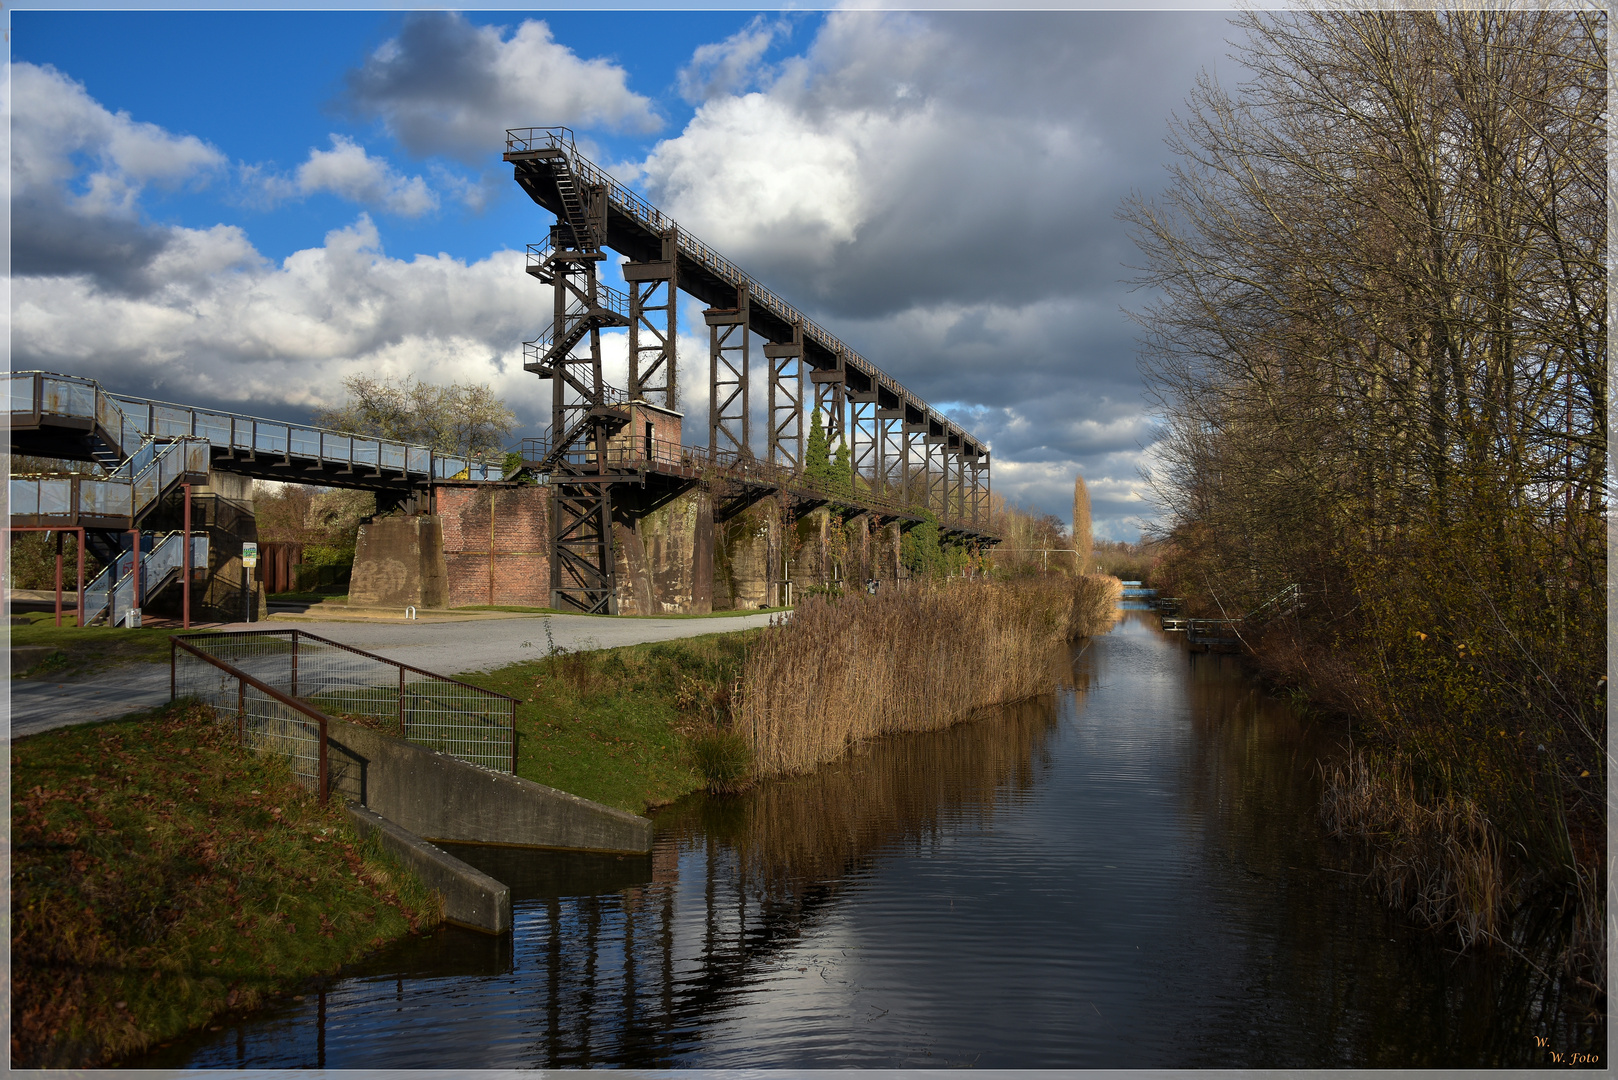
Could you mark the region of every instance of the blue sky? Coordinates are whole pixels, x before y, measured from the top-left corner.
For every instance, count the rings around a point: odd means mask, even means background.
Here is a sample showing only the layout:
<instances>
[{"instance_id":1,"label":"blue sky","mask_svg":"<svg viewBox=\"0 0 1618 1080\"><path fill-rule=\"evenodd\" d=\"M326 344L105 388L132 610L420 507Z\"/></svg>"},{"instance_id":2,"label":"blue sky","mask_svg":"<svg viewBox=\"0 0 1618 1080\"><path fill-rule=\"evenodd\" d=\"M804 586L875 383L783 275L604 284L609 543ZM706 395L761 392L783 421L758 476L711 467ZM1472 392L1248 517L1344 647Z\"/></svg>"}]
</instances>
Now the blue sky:
<instances>
[{"instance_id":1,"label":"blue sky","mask_svg":"<svg viewBox=\"0 0 1618 1080\"><path fill-rule=\"evenodd\" d=\"M504 126L570 124L590 156L991 445L997 492L1067 520L1074 474L1087 476L1099 534L1131 540L1151 511L1139 473L1153 433L1135 366L1135 330L1120 308L1142 306L1125 283L1132 249L1114 211L1127 194L1162 186L1167 118L1202 69L1219 70L1230 31L1220 14L1155 12L972 13L838 12L12 12L13 364L96 376L117 390L291 418L342 396L341 379L356 372L493 383L532 434L548 420L548 391L520 369L521 344L547 322L548 293L521 271L523 245L542 237L552 220L524 197L499 159ZM682 325L681 367L689 442L705 435L706 340L695 310ZM607 343L609 379L625 348L620 334Z\"/></svg>"}]
</instances>

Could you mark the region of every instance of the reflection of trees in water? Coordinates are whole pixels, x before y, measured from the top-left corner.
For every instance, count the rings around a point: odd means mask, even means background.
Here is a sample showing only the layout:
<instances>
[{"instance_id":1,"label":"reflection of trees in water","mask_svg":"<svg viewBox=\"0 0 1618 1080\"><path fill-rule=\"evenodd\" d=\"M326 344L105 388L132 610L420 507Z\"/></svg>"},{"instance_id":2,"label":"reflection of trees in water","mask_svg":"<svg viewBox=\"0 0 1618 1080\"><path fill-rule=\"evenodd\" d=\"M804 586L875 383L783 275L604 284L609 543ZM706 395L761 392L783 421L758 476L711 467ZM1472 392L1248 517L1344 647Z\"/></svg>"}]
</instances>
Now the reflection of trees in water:
<instances>
[{"instance_id":1,"label":"reflection of trees in water","mask_svg":"<svg viewBox=\"0 0 1618 1080\"><path fill-rule=\"evenodd\" d=\"M1533 1036L1545 1037L1553 1050L1599 1052L1606 1042L1605 1028L1560 981L1545 976L1567 920L1545 908L1518 920L1516 946L1523 958L1499 948L1460 955L1445 935L1411 928L1372 893L1350 846L1327 838L1319 822L1320 763L1342 755L1345 733L1333 722L1300 716L1238 675L1234 659L1194 656L1187 688L1194 732L1179 788L1188 818L1199 823L1206 857L1224 864L1214 876L1223 901L1261 931L1253 935L1233 979L1240 986L1263 986L1268 1019L1255 1022L1253 999L1243 999L1240 1015L1205 1028L1214 1037L1192 1051L1208 1063L1277 1067L1447 1067L1548 1064Z\"/></svg>"},{"instance_id":2,"label":"reflection of trees in water","mask_svg":"<svg viewBox=\"0 0 1618 1080\"><path fill-rule=\"evenodd\" d=\"M661 814L653 883L616 894L546 900L534 923L518 932L544 943L534 958L544 966L544 1023L532 1063L555 1068L610 1064L648 1067L675 1063L700 1047L707 1029L783 961L849 877L876 860L884 849L924 840L942 829L987 825L1002 795L1032 788L1057 716L1053 701L1045 697L1004 708L997 715L936 732L883 739L859 748L848 759L809 775L764 785L734 798L696 798Z\"/></svg>"}]
</instances>

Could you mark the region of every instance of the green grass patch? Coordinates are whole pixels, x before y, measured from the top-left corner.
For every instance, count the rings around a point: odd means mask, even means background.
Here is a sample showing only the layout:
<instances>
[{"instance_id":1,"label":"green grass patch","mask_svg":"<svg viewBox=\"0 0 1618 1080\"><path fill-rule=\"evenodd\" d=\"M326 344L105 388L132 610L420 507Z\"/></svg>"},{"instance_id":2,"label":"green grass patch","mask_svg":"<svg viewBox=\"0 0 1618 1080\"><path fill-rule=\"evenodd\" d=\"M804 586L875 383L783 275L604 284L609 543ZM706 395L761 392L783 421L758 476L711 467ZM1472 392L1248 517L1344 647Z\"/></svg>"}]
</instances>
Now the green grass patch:
<instances>
[{"instance_id":1,"label":"green grass patch","mask_svg":"<svg viewBox=\"0 0 1618 1080\"><path fill-rule=\"evenodd\" d=\"M16 741L12 751L12 1066L36 1068L85 1067L123 1060L198 1027L223 1011L246 1011L438 919L437 899L372 840L360 841L336 800L325 807L293 780L282 761L245 753L209 708L182 701L133 718L48 732Z\"/></svg>"},{"instance_id":2,"label":"green grass patch","mask_svg":"<svg viewBox=\"0 0 1618 1080\"><path fill-rule=\"evenodd\" d=\"M293 592L269 594L267 598L268 602L306 602L310 603L331 602L335 604L346 604L348 593Z\"/></svg>"},{"instance_id":3,"label":"green grass patch","mask_svg":"<svg viewBox=\"0 0 1618 1080\"><path fill-rule=\"evenodd\" d=\"M64 616L64 627L55 627L53 613L29 613L14 617L10 629L12 646L52 646L59 657L52 654L49 665L37 665L23 673L13 673L15 677L69 677L90 669L137 662L168 662L170 651L168 639L172 634L190 632L175 628L131 628L96 626L82 628L66 625L68 618Z\"/></svg>"},{"instance_id":4,"label":"green grass patch","mask_svg":"<svg viewBox=\"0 0 1618 1080\"><path fill-rule=\"evenodd\" d=\"M744 651L759 632L754 630L586 652L566 652L465 678L471 682L518 698L518 775L611 806L639 813L709 785L710 777L700 770L695 743L728 723L730 693L740 675ZM745 772L745 757L739 764L732 746L729 755L719 755L727 786L736 786Z\"/></svg>"}]
</instances>

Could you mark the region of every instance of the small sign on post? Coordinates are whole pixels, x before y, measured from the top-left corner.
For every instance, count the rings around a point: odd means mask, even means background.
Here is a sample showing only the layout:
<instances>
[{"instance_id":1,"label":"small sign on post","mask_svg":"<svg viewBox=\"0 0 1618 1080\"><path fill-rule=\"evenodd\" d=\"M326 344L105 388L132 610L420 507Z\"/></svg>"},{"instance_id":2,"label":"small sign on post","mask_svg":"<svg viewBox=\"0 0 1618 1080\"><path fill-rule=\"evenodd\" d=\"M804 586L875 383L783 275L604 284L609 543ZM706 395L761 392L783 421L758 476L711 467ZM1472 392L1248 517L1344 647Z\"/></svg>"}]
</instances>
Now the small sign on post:
<instances>
[{"instance_id":1,"label":"small sign on post","mask_svg":"<svg viewBox=\"0 0 1618 1080\"><path fill-rule=\"evenodd\" d=\"M242 550L242 568L243 622L252 622L252 605L253 593L251 583L251 572L258 560L258 548L256 542L244 542Z\"/></svg>"}]
</instances>

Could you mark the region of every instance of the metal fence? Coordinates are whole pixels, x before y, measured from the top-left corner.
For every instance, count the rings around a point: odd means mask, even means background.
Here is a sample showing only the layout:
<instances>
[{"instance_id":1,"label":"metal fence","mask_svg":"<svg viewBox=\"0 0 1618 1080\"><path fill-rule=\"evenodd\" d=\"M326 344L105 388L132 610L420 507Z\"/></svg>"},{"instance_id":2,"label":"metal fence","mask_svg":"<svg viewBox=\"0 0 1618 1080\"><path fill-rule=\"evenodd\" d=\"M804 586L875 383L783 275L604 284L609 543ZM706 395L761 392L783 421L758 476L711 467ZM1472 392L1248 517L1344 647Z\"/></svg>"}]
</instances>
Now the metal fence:
<instances>
[{"instance_id":1,"label":"metal fence","mask_svg":"<svg viewBox=\"0 0 1618 1080\"><path fill-rule=\"evenodd\" d=\"M296 629L187 634L182 640L189 646L325 714L348 719L395 734L408 741L494 771L516 773L515 698L417 668Z\"/></svg>"},{"instance_id":2,"label":"metal fence","mask_svg":"<svg viewBox=\"0 0 1618 1080\"><path fill-rule=\"evenodd\" d=\"M266 683L178 637L171 637L171 700L193 696L213 708L219 719L234 722L242 745L285 758L298 781L316 792L322 804L327 800L329 788L328 755L328 717L319 710L280 691Z\"/></svg>"}]
</instances>

